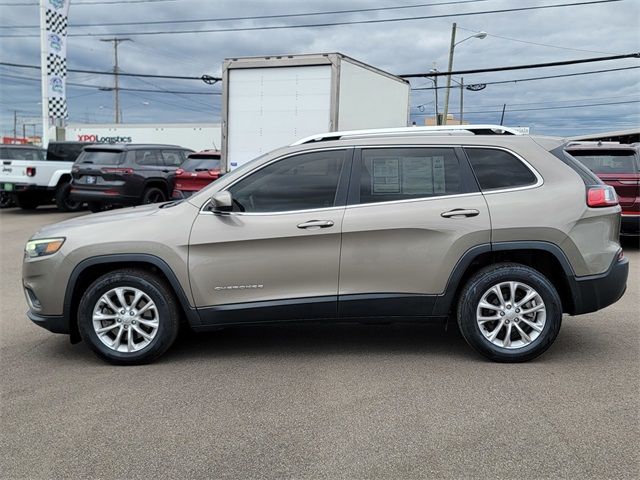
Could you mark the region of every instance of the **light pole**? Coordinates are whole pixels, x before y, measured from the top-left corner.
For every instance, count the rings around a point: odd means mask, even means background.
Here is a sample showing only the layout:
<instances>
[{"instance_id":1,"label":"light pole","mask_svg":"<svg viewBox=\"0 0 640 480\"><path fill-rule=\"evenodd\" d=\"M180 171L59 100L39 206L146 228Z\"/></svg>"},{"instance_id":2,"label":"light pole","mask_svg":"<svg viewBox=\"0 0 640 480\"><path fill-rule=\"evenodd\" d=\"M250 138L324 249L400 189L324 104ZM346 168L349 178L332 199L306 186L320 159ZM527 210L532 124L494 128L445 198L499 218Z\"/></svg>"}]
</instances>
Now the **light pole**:
<instances>
[{"instance_id":1,"label":"light pole","mask_svg":"<svg viewBox=\"0 0 640 480\"><path fill-rule=\"evenodd\" d=\"M463 42L472 38L484 39L487 35L487 33L483 31L480 32L465 38L457 42L455 40L457 28L457 24L453 22L452 28L450 49L449 53L448 72L451 72L453 67L453 62L454 50L457 45ZM445 126L447 122L448 109L451 79L450 73L447 77L447 82L445 94L445 102L443 115Z\"/></svg>"}]
</instances>

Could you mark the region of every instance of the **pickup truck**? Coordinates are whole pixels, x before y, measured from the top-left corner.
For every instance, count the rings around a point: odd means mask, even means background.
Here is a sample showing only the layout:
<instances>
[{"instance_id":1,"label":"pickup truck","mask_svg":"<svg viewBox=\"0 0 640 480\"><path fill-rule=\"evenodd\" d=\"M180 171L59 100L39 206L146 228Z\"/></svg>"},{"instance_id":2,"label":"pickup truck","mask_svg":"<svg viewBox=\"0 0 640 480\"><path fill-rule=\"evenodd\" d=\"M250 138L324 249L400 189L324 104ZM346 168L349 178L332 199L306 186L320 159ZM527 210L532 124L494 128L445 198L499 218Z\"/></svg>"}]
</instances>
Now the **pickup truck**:
<instances>
[{"instance_id":1,"label":"pickup truck","mask_svg":"<svg viewBox=\"0 0 640 480\"><path fill-rule=\"evenodd\" d=\"M0 196L7 204L10 197L20 208L31 210L43 204L48 203L53 199L60 211L77 211L82 207L82 203L69 199L69 194L73 159L64 161L49 161L45 151L39 147L28 145L0 145Z\"/></svg>"}]
</instances>

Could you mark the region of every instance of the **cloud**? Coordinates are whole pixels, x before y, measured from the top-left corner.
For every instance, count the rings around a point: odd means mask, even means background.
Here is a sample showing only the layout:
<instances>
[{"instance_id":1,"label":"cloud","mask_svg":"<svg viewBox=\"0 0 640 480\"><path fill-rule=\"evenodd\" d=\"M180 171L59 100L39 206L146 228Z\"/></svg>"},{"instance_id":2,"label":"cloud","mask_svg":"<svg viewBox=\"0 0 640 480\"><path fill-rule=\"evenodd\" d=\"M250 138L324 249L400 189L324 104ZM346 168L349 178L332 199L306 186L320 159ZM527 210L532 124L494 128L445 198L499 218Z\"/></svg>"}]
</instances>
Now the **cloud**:
<instances>
[{"instance_id":1,"label":"cloud","mask_svg":"<svg viewBox=\"0 0 640 480\"><path fill-rule=\"evenodd\" d=\"M452 21L459 24L458 40L482 29L494 35L554 46L533 45L491 36L483 40L472 39L456 46L454 70L552 61L640 51L640 2L628 0L615 3L534 11L403 22L281 30L132 37L134 41L121 44L119 52L122 71L180 75L220 74L222 62L225 57L328 52L340 52L395 74L427 71L435 64L439 70L446 70ZM512 84L490 85L481 92L465 91L465 119L485 123L499 122L501 106L506 103L505 124L528 125L537 133L565 135L597 130L612 130L640 124L640 103L630 103L577 108L518 111L525 109L639 100L640 69ZM391 5L388 1L237 1L180 0L163 2L114 5L81 5L71 2L70 24L196 18L210 18L366 8ZM145 123L214 122L220 119L220 96L160 94L122 91L121 100L124 121ZM504 0L490 0L473 4L426 7L395 11L341 14L330 16L193 24L114 27L91 27L94 33L233 26L277 25L464 12L541 4L533 0L523 3ZM13 128L13 110L18 110L19 119L39 117L40 85L37 81L9 78L5 75L38 78L38 71L0 68L0 121L3 135ZM71 122L111 122L113 118L113 93L77 87L68 87ZM112 68L113 52L111 44L100 42L98 37L72 37L69 41L69 67L107 71ZM637 58L600 63L533 70L467 75L466 84L639 65ZM8 62L39 64L39 38L0 38L1 57ZM196 82L121 77L120 86L131 88L200 91L219 91L220 87ZM38 24L37 7L1 7L2 25ZM414 106L426 104L424 113L412 108L413 119L420 124L433 109L433 91L415 91L410 102ZM71 73L68 81L92 85L111 86L113 77ZM458 115L458 89L451 93L450 111ZM413 86L429 86L429 80L414 79ZM1 33L34 32L2 29ZM90 31L72 27L71 32Z\"/></svg>"}]
</instances>

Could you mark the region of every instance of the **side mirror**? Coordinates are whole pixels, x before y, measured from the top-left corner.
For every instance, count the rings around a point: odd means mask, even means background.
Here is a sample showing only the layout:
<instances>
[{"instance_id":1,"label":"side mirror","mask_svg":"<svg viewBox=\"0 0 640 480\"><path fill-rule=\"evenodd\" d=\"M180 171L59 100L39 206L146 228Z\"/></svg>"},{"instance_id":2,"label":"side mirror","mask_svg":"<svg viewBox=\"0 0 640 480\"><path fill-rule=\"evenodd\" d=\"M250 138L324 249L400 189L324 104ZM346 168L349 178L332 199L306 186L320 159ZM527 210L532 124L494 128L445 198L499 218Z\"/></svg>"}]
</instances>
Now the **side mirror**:
<instances>
[{"instance_id":1,"label":"side mirror","mask_svg":"<svg viewBox=\"0 0 640 480\"><path fill-rule=\"evenodd\" d=\"M211 197L212 210L220 212L230 212L233 208L233 202L231 193L227 191L215 192Z\"/></svg>"}]
</instances>

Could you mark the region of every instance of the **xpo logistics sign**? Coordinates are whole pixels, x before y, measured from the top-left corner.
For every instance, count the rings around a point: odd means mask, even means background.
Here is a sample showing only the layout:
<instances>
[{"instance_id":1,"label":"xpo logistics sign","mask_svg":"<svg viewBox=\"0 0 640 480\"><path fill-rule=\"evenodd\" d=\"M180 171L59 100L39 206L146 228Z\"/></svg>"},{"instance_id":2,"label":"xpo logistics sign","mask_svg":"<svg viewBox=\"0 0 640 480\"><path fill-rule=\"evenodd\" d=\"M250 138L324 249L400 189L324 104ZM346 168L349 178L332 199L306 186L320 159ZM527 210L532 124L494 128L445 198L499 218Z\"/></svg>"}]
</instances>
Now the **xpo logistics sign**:
<instances>
[{"instance_id":1,"label":"xpo logistics sign","mask_svg":"<svg viewBox=\"0 0 640 480\"><path fill-rule=\"evenodd\" d=\"M105 144L128 143L132 143L132 136L102 136L95 134L78 134L78 141L82 142L86 142L98 144Z\"/></svg>"}]
</instances>

